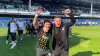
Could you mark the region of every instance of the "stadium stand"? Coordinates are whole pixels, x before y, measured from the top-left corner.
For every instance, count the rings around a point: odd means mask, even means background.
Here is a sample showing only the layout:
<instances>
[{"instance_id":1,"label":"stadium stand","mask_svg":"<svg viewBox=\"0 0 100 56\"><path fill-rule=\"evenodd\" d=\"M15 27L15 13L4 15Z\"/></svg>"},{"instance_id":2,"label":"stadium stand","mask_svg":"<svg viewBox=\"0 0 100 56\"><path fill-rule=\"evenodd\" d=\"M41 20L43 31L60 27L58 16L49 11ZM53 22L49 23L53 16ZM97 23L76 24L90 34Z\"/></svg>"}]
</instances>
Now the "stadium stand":
<instances>
[{"instance_id":1,"label":"stadium stand","mask_svg":"<svg viewBox=\"0 0 100 56\"><path fill-rule=\"evenodd\" d=\"M45 1L47 0L43 1L45 0L39 0L35 2L34 1L36 0L32 1L31 8L32 13L30 13L28 7L29 9L28 1L26 4L25 0L4 0L0 0L0 14L10 14L25 15L31 15L29 14L34 15L35 11L37 7L42 7L43 9L43 11L44 15L48 15L47 14L51 16L58 15L64 15L60 13L62 12L61 11L67 8L71 9L73 12L75 16L81 17L81 16L85 17L90 16L91 10L91 3L93 2L88 2L91 0L75 0L73 1L67 0L67 2L64 0L59 0L55 1L57 0L51 1L53 0ZM93 25L93 24L98 25L100 25L100 20L97 20L98 18L95 20L82 20L82 19L77 21L77 23L75 25L81 26L79 25L84 25L88 22ZM100 6L96 6L100 4L96 2L99 2L99 0L95 0L97 1L94 1L93 6L93 13L92 11L93 17L95 14L97 18L98 17L100 16L100 9L99 11ZM1 19L0 23L0 27L6 27L7 25L8 21L6 20L5 19L9 19L8 17L6 18L2 18L0 16L0 21ZM3 22L2 24L2 21L3 19L5 20ZM1 25L5 24L4 25L4 26ZM64 21L66 21L65 19ZM5 23L6 21L7 23ZM27 1L29 0L26 0Z\"/></svg>"},{"instance_id":2,"label":"stadium stand","mask_svg":"<svg viewBox=\"0 0 100 56\"><path fill-rule=\"evenodd\" d=\"M46 14L51 15L62 15L61 12L63 9L70 8L76 16L84 16L89 15L90 17L91 9L91 4L92 2L89 0L90 1L86 0L77 0L73 1L67 0L67 2L63 0L59 0L55 1L56 0L52 1L53 0L48 1L44 0L46 1L42 0L39 0L39 2L35 2L31 1L34 2L30 5L33 5L31 7L31 11L32 11L31 15L35 13L34 12L38 6L43 7L43 13L47 13L43 15L48 15ZM5 14L10 13L16 13L22 15L20 14L25 15L30 15L29 11L28 7L29 9L28 1L27 3L23 0L0 0L0 13L2 14L7 13ZM100 2L97 0L93 3L93 8L92 14L96 16L100 16L100 10L99 9L100 7L96 5L100 5L96 2ZM29 0L25 0L27 1ZM13 11L15 12L12 12Z\"/></svg>"},{"instance_id":3,"label":"stadium stand","mask_svg":"<svg viewBox=\"0 0 100 56\"><path fill-rule=\"evenodd\" d=\"M5 1L0 1L0 14L8 14L15 13L13 14L18 14L22 15L20 14L25 15L30 15L29 8L28 10L29 6L22 1L20 0L16 1L18 0L13 0L13 2L12 2L8 0ZM43 6L37 3L33 3L35 4L32 4L31 11L32 13L30 14L35 14L35 11L38 6L42 7ZM45 9L43 7L43 13L41 14L45 14L45 12L48 16L49 12ZM7 4L7 2L8 2L8 3Z\"/></svg>"},{"instance_id":4,"label":"stadium stand","mask_svg":"<svg viewBox=\"0 0 100 56\"><path fill-rule=\"evenodd\" d=\"M76 26L100 26L100 20L98 19L77 19L77 22L73 25ZM10 19L9 17L0 17L0 27L7 27L7 25ZM25 22L26 19L31 19L29 18L23 18L21 19ZM61 20L64 22L69 21L66 19ZM52 21L53 24L53 19L51 19L49 20ZM20 18L15 18L17 20ZM41 20L43 18L38 19Z\"/></svg>"}]
</instances>

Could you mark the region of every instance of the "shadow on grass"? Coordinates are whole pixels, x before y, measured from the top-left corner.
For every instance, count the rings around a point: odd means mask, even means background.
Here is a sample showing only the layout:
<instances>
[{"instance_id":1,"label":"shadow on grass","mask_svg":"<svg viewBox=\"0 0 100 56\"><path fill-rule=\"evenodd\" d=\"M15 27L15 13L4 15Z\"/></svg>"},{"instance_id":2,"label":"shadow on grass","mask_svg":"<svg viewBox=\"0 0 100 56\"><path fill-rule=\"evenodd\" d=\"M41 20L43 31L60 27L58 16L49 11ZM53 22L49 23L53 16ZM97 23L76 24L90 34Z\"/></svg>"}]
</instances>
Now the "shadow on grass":
<instances>
[{"instance_id":1,"label":"shadow on grass","mask_svg":"<svg viewBox=\"0 0 100 56\"><path fill-rule=\"evenodd\" d=\"M94 52L90 51L87 51L83 52L79 52L76 54L72 56L91 56L95 54L100 54L100 52Z\"/></svg>"},{"instance_id":2,"label":"shadow on grass","mask_svg":"<svg viewBox=\"0 0 100 56\"><path fill-rule=\"evenodd\" d=\"M11 37L9 37L9 42L10 43L6 44L6 36L0 36L0 56L36 56L36 52L35 48L36 44L36 37L31 37L30 35L30 37L25 35L24 33L23 37L23 41L20 41L20 39L18 35L16 36L18 43L17 41L17 45L14 49L10 49L11 45L10 42L11 44Z\"/></svg>"},{"instance_id":3,"label":"shadow on grass","mask_svg":"<svg viewBox=\"0 0 100 56\"><path fill-rule=\"evenodd\" d=\"M71 38L70 36L69 39L69 48L71 48L77 45L82 41L80 40L84 40L82 42L89 40L89 38L88 38L77 36L81 33L73 33Z\"/></svg>"},{"instance_id":4,"label":"shadow on grass","mask_svg":"<svg viewBox=\"0 0 100 56\"><path fill-rule=\"evenodd\" d=\"M69 48L71 48L81 43L82 42L84 42L90 40L89 38L77 36L81 34L79 33L73 33L72 37L68 38L71 40L69 41L70 45ZM83 52L77 52L79 53L72 55L75 56L91 56L96 54L100 54L100 52L95 52L89 51L85 51ZM82 41L81 42L81 40L82 40Z\"/></svg>"},{"instance_id":5,"label":"shadow on grass","mask_svg":"<svg viewBox=\"0 0 100 56\"><path fill-rule=\"evenodd\" d=\"M18 42L16 47L12 50L10 50L11 45L9 44L7 45L5 44L6 36L0 36L0 55L3 56L36 56L36 49L35 51L36 42L37 38L25 36L25 33L23 36L23 40L24 41L20 42L20 39L18 35L17 36L17 40ZM82 41L80 40L85 40L81 42L88 41L89 39L90 38L86 38L78 36L80 33L73 33L72 37L69 38L69 44L70 44L69 48L71 48L77 45ZM90 55L90 56L94 53L90 51L86 51L88 52L80 52L74 55L75 56L83 56L81 55L87 56L87 53L89 53L88 56ZM11 41L11 37L9 37L10 43ZM51 41L50 44L52 44ZM2 46L1 47L1 45L2 45ZM52 50L52 47L51 48Z\"/></svg>"}]
</instances>

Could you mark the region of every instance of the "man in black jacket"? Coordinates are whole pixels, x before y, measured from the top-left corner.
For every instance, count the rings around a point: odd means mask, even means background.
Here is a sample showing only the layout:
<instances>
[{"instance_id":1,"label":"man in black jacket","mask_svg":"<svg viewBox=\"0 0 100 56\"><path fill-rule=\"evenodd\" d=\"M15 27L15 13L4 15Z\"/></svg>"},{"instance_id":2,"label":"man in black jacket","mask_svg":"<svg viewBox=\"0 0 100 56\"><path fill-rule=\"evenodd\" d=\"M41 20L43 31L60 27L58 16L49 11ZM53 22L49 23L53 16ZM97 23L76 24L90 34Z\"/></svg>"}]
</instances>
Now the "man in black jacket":
<instances>
[{"instance_id":1,"label":"man in black jacket","mask_svg":"<svg viewBox=\"0 0 100 56\"><path fill-rule=\"evenodd\" d=\"M7 36L6 43L7 44L8 44L8 40L10 35L11 35L10 30L10 22L14 19L12 18L11 18L7 26L8 28Z\"/></svg>"},{"instance_id":2,"label":"man in black jacket","mask_svg":"<svg viewBox=\"0 0 100 56\"><path fill-rule=\"evenodd\" d=\"M67 17L71 20L69 22L65 22L65 23L61 21L61 17L56 16L58 17L54 17L54 23L53 27L52 40L53 56L68 56L69 54L68 53L69 49L68 51L69 47L69 42L68 44L69 40L68 36L69 32L68 32L70 27L74 24L76 20L74 18L71 13L71 10L69 9L67 9L61 12L64 13L66 16Z\"/></svg>"}]
</instances>

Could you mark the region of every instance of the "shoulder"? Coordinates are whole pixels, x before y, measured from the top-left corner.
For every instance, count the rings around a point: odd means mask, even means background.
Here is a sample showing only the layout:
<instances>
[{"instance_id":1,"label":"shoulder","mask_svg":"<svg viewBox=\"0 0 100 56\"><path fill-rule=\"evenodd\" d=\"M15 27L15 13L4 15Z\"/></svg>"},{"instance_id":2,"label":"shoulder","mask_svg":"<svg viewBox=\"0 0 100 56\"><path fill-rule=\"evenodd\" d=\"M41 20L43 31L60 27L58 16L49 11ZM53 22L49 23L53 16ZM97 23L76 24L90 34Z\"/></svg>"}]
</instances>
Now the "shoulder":
<instances>
[{"instance_id":1,"label":"shoulder","mask_svg":"<svg viewBox=\"0 0 100 56\"><path fill-rule=\"evenodd\" d=\"M38 33L39 31L40 33L41 29L43 29L43 26L40 26L36 29Z\"/></svg>"},{"instance_id":2,"label":"shoulder","mask_svg":"<svg viewBox=\"0 0 100 56\"><path fill-rule=\"evenodd\" d=\"M15 22L18 24L19 22L20 21Z\"/></svg>"}]
</instances>

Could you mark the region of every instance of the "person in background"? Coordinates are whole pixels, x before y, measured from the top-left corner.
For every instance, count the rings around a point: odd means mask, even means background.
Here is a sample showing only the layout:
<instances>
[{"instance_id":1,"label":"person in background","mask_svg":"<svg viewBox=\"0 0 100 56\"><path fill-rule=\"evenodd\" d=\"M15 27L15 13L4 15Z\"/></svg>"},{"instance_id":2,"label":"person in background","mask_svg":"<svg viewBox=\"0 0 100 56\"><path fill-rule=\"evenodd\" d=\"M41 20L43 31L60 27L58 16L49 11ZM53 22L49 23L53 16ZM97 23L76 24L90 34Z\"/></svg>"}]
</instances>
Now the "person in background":
<instances>
[{"instance_id":1,"label":"person in background","mask_svg":"<svg viewBox=\"0 0 100 56\"><path fill-rule=\"evenodd\" d=\"M27 18L25 23L26 31L26 35L29 36L29 23Z\"/></svg>"},{"instance_id":2,"label":"person in background","mask_svg":"<svg viewBox=\"0 0 100 56\"><path fill-rule=\"evenodd\" d=\"M18 34L20 38L21 42L23 39L22 40L23 33L25 26L24 21L23 23L22 19L19 19L18 23L17 21L18 29Z\"/></svg>"},{"instance_id":3,"label":"person in background","mask_svg":"<svg viewBox=\"0 0 100 56\"><path fill-rule=\"evenodd\" d=\"M33 25L33 20L31 19L29 23L29 32L30 36L36 35L34 34L35 30L35 29Z\"/></svg>"},{"instance_id":4,"label":"person in background","mask_svg":"<svg viewBox=\"0 0 100 56\"><path fill-rule=\"evenodd\" d=\"M41 20L39 24L39 26L43 26L44 22L44 20Z\"/></svg>"},{"instance_id":5,"label":"person in background","mask_svg":"<svg viewBox=\"0 0 100 56\"><path fill-rule=\"evenodd\" d=\"M12 40L12 45L10 49L13 49L16 45L16 36L17 26L15 21L14 20L13 18L10 23L10 32Z\"/></svg>"},{"instance_id":6,"label":"person in background","mask_svg":"<svg viewBox=\"0 0 100 56\"><path fill-rule=\"evenodd\" d=\"M7 26L8 28L7 36L6 40L6 44L8 44L8 40L10 35L11 35L10 30L10 23L13 22L11 21L15 19L11 18Z\"/></svg>"}]
</instances>

